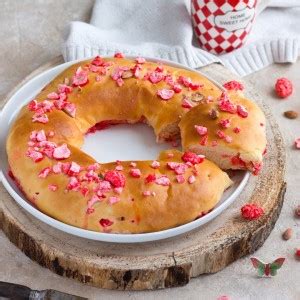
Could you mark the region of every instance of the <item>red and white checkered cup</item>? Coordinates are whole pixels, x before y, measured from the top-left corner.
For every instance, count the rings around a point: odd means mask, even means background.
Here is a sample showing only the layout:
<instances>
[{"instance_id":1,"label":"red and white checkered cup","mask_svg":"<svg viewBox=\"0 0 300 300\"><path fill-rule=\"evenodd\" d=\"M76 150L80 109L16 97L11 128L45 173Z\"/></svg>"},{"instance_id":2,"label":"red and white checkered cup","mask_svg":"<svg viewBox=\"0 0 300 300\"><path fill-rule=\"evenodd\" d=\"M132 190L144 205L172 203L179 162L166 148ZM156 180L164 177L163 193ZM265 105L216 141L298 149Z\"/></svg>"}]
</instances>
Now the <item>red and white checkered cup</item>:
<instances>
[{"instance_id":1,"label":"red and white checkered cup","mask_svg":"<svg viewBox=\"0 0 300 300\"><path fill-rule=\"evenodd\" d=\"M191 5L192 19L195 33L201 47L202 48L212 53L217 54L228 53L242 46L245 42L251 30L255 15L257 0L192 0Z\"/></svg>"}]
</instances>

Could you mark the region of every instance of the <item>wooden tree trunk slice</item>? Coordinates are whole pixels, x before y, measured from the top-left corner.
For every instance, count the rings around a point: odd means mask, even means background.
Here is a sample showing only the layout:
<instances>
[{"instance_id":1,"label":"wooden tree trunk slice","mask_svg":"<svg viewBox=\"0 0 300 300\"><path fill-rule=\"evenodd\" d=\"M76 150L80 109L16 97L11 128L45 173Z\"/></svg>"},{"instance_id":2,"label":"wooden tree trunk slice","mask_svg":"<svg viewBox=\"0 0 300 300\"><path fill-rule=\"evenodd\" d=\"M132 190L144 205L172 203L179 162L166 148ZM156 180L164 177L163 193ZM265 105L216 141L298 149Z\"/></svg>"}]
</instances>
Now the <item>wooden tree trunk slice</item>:
<instances>
[{"instance_id":1,"label":"wooden tree trunk slice","mask_svg":"<svg viewBox=\"0 0 300 300\"><path fill-rule=\"evenodd\" d=\"M23 210L6 191L1 183L0 188L0 226L9 239L29 257L43 266L62 276L72 278L84 283L103 288L125 290L134 290L155 289L179 286L187 284L191 278L201 274L218 272L234 261L241 257L253 252L262 245L271 232L280 213L283 202L285 190L284 176L285 162L285 152L282 137L277 125L268 108L261 100L260 96L253 86L246 84L249 98L257 102L263 109L267 119L268 152L261 175L257 177L252 176L243 192L235 202L217 218L198 229L180 236L161 241L138 244L113 244L87 240L64 233L41 222ZM244 220L240 217L240 207L247 202L255 202L263 207L265 212L264 216L258 220L249 222ZM201 69L201 71L220 82L224 82L236 77L222 66L214 64ZM18 88L34 76L62 62L61 56L41 67L31 74L13 90L1 104L2 106Z\"/></svg>"}]
</instances>

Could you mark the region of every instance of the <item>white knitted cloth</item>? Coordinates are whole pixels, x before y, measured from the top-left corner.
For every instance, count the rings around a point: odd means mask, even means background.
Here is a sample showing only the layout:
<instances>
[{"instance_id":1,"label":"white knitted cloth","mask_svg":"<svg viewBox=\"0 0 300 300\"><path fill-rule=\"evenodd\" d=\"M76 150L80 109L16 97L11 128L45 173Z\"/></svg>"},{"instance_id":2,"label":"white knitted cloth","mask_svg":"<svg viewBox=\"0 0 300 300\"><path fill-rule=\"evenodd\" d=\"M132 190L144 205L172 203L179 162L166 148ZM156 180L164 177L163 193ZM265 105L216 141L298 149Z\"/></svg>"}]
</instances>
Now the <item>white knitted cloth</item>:
<instances>
[{"instance_id":1,"label":"white knitted cloth","mask_svg":"<svg viewBox=\"0 0 300 300\"><path fill-rule=\"evenodd\" d=\"M190 8L190 0L129 0L96 0L90 24L79 22L71 22L69 35L63 46L63 54L66 61L97 55L111 55L117 51L121 51L125 54L147 56L171 60L196 68L215 62L221 62L231 70L242 77L265 67L275 62L295 62L300 52L300 0L272 0L270 5L258 16L246 45L239 49L225 55L215 56L199 48L197 43L193 42L193 30L191 25Z\"/></svg>"}]
</instances>

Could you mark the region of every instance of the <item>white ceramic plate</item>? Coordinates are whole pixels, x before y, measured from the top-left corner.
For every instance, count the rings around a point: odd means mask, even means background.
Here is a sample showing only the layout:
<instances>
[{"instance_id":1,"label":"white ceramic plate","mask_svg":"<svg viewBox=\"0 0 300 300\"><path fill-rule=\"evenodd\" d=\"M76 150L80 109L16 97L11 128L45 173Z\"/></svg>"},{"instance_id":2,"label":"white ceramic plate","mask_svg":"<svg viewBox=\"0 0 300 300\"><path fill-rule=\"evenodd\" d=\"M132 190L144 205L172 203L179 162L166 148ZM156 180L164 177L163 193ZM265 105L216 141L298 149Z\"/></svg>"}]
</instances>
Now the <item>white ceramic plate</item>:
<instances>
[{"instance_id":1,"label":"white ceramic plate","mask_svg":"<svg viewBox=\"0 0 300 300\"><path fill-rule=\"evenodd\" d=\"M43 213L34 207L23 195L8 175L8 167L7 157L5 149L6 138L10 127L22 106L29 102L40 90L58 74L71 65L79 61L75 61L62 64L44 72L35 77L22 86L10 99L2 110L0 117L0 171L0 178L3 184L9 193L21 207L41 221L60 230L70 234L89 239L108 242L119 243L135 243L152 241L164 239L185 233L199 227L215 218L231 204L238 196L242 191L248 181L249 173L242 171L236 173L232 179L234 183L232 187L227 190L218 204L212 211L203 217L189 223L170 229L157 232L141 234L119 234L101 233L87 230L68 225L52 218ZM100 162L105 162L117 160L134 160L155 159L160 150L172 148L169 144L163 144L159 145L155 143L155 137L152 129L145 125L118 125L86 137L84 145L82 149ZM164 64L195 71L182 65L163 60L158 60ZM149 61L158 61L157 59L145 58ZM213 80L208 78L221 88L223 87ZM101 140L101 150L97 146Z\"/></svg>"}]
</instances>

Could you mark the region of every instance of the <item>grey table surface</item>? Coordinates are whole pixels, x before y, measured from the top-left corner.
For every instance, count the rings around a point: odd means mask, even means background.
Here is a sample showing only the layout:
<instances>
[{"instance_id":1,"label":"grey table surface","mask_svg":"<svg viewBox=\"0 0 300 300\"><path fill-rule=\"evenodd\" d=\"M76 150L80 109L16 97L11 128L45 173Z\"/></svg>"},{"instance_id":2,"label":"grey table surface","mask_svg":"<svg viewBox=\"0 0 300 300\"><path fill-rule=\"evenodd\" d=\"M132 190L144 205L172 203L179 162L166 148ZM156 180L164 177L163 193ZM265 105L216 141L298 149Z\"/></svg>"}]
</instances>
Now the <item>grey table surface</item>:
<instances>
[{"instance_id":1,"label":"grey table surface","mask_svg":"<svg viewBox=\"0 0 300 300\"><path fill-rule=\"evenodd\" d=\"M136 292L127 292L104 290L84 285L69 279L63 278L43 268L28 258L12 244L8 240L0 230L0 281L8 281L26 285L34 289L55 289L95 299L215 299L222 295L228 295L232 300L243 299L300 299L300 261L295 260L294 253L295 249L300 246L300 219L293 218L293 208L300 203L300 150L295 150L292 143L296 137L300 137L300 118L295 120L287 120L282 115L284 111L292 109L300 112L300 61L294 64L274 65L245 78L246 82L254 83L270 106L279 124L285 140L287 152L287 167L286 178L288 185L284 206L275 228L263 246L254 255L266 261L271 261L280 256L286 257L287 261L276 277L269 279L257 278L250 264L249 257L241 259L217 274L202 276L192 280L187 286L176 288L156 291ZM0 0L0 98L4 97L10 90L28 74L42 64L60 54L60 47L66 33L69 22L73 20L81 20L85 21L89 19L93 2L92 0L13 0ZM287 100L278 100L273 93L273 86L276 79L283 76L290 78L295 83L295 93ZM281 240L281 234L288 227L293 228L294 234L292 240L286 241Z\"/></svg>"}]
</instances>

